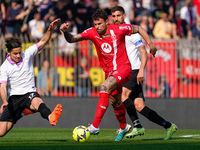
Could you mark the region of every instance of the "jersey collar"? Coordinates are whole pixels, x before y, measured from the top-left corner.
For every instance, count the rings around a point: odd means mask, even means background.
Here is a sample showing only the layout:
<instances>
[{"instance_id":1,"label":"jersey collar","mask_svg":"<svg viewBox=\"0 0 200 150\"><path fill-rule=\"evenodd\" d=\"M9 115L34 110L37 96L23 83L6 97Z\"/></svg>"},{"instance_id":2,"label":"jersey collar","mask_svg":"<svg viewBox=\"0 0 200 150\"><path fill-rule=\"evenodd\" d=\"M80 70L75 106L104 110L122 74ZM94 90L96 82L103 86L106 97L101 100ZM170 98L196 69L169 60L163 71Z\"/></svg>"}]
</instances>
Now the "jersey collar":
<instances>
[{"instance_id":1,"label":"jersey collar","mask_svg":"<svg viewBox=\"0 0 200 150\"><path fill-rule=\"evenodd\" d=\"M10 59L10 55L8 53L6 57L6 58L9 63L12 64L16 64L19 68L19 65L23 62L23 58L21 56L21 60L17 63L13 61Z\"/></svg>"}]
</instances>

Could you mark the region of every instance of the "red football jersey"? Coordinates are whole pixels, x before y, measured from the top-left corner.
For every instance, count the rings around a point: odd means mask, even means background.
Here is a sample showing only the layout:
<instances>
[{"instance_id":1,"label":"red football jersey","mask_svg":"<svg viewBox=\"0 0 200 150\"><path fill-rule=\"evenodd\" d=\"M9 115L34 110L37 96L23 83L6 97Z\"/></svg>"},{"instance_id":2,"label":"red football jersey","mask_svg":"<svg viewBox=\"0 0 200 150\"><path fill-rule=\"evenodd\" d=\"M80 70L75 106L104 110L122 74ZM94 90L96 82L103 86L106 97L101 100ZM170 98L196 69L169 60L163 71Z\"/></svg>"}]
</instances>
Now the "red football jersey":
<instances>
[{"instance_id":1,"label":"red football jersey","mask_svg":"<svg viewBox=\"0 0 200 150\"><path fill-rule=\"evenodd\" d=\"M81 33L81 35L84 39L88 40L87 39L91 40L94 44L95 45L98 56L101 66L105 72L109 72L115 70L117 70L119 67L127 65L131 65L128 58L125 45L125 36L127 35L131 35L132 31L132 26L128 24L124 24L118 25L110 24L108 28L108 30L106 34L102 36L99 35L96 30L95 27L90 28Z\"/></svg>"}]
</instances>

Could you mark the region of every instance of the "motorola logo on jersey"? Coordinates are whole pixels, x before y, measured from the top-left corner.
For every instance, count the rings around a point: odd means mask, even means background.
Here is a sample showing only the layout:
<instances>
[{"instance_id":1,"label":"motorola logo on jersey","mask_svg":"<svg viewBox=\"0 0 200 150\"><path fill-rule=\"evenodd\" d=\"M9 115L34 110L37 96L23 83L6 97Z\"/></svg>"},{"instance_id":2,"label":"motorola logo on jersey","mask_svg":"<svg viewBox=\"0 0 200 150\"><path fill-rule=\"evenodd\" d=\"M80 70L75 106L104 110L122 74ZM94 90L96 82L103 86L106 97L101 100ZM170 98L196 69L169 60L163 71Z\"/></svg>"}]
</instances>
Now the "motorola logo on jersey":
<instances>
[{"instance_id":1,"label":"motorola logo on jersey","mask_svg":"<svg viewBox=\"0 0 200 150\"><path fill-rule=\"evenodd\" d=\"M112 49L111 45L107 43L103 43L101 46L101 49L106 53L110 53Z\"/></svg>"}]
</instances>

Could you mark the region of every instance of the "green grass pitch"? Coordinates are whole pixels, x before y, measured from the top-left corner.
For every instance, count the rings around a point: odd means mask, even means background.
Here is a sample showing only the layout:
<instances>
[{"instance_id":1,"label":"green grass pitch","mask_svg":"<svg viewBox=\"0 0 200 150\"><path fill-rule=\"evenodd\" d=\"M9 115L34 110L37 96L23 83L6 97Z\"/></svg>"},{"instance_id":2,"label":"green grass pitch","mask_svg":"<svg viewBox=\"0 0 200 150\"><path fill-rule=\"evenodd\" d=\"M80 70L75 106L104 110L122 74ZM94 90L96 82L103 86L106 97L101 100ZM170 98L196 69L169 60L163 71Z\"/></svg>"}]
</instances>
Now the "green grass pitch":
<instances>
[{"instance_id":1,"label":"green grass pitch","mask_svg":"<svg viewBox=\"0 0 200 150\"><path fill-rule=\"evenodd\" d=\"M75 142L72 137L72 133L73 129L65 128L14 128L5 136L0 138L0 150L173 150L200 150L200 130L179 130L174 134L172 139L165 141L163 139L165 136L165 130L146 130L145 135L136 137L131 139L124 138L122 141L118 142L113 141L117 135L115 129L101 129L99 135L91 135L88 141L81 143Z\"/></svg>"}]
</instances>

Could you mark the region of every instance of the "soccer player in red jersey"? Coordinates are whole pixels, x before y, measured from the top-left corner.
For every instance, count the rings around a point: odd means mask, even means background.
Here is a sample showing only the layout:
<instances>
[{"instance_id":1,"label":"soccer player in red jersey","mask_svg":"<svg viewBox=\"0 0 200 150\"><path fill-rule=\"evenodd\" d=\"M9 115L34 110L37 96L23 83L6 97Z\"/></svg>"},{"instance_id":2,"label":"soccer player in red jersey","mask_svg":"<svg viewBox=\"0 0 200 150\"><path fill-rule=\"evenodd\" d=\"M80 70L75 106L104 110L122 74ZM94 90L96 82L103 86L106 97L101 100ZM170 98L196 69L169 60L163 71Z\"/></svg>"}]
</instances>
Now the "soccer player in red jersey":
<instances>
[{"instance_id":1,"label":"soccer player in red jersey","mask_svg":"<svg viewBox=\"0 0 200 150\"><path fill-rule=\"evenodd\" d=\"M90 134L99 134L99 125L104 114L108 107L109 97L112 102L112 105L114 109L115 114L120 124L120 131L117 138L115 140L119 142L130 129L132 127L126 123L125 110L123 103L121 103L121 99L122 85L130 79L132 74L131 65L128 58L125 45L125 36L130 35L135 33L139 33L149 45L151 52L154 56L156 52L156 48L146 32L139 26L132 25L126 24L116 25L108 23L108 18L107 14L104 10L98 9L92 16L94 27L90 28L79 34L75 35L71 35L68 31L69 26L67 23L63 23L60 27L60 29L64 34L66 40L70 43L76 42L84 40L90 40L94 43L97 52L101 67L102 67L105 73L105 80L100 86L100 96L99 101L97 105L96 111L95 118L92 124L87 128L90 130Z\"/></svg>"}]
</instances>

